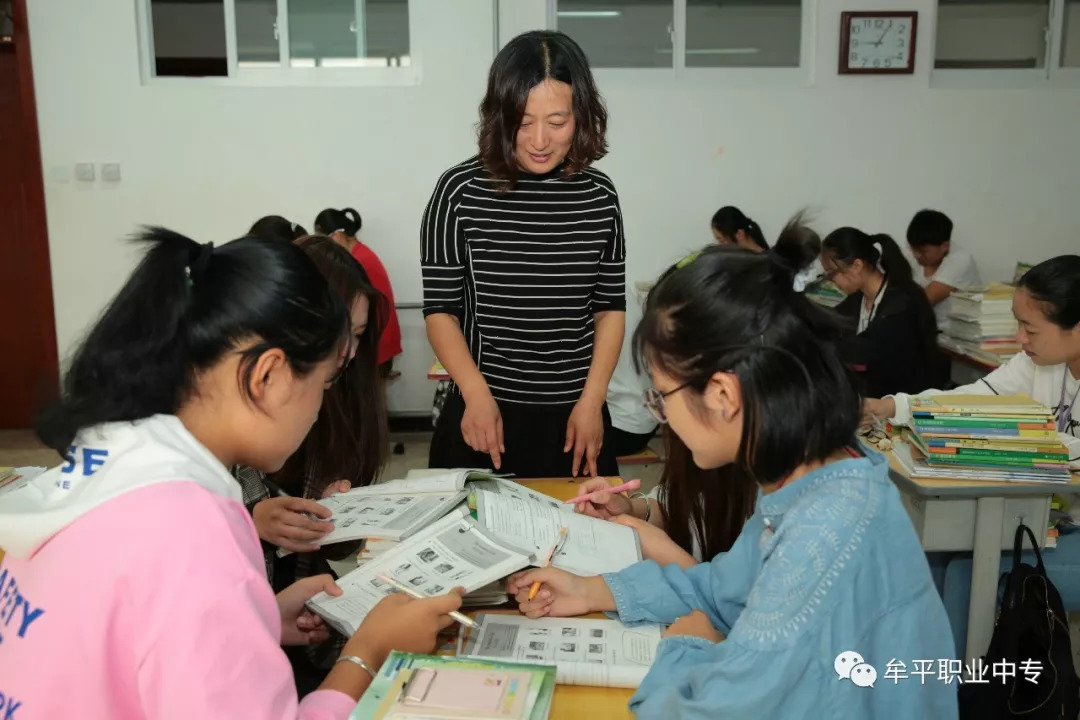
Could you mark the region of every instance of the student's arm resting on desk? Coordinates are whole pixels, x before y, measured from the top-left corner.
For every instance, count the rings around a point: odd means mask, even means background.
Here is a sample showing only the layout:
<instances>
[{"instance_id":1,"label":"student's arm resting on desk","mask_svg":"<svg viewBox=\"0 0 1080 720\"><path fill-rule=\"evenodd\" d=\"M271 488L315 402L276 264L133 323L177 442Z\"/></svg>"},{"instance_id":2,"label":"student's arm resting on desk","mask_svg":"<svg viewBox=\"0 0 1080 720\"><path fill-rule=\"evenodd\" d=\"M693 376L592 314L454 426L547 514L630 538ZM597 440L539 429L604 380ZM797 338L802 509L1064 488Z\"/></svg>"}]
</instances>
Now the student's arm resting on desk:
<instances>
[{"instance_id":1,"label":"student's arm resting on desk","mask_svg":"<svg viewBox=\"0 0 1080 720\"><path fill-rule=\"evenodd\" d=\"M926 294L929 301L932 306L936 305L947 299L957 288L935 280L928 285L925 289Z\"/></svg>"},{"instance_id":2,"label":"student's arm resting on desk","mask_svg":"<svg viewBox=\"0 0 1080 720\"><path fill-rule=\"evenodd\" d=\"M683 569L675 565L660 566L651 561L640 562L620 572L602 576L614 599L618 614L624 622L649 622L670 623L696 609L704 612L715 629L726 636L742 611L754 578L753 569L758 562L756 543L764 527L759 515L751 517L729 552L719 554L710 562Z\"/></svg>"},{"instance_id":3,"label":"student's arm resting on desk","mask_svg":"<svg viewBox=\"0 0 1080 720\"><path fill-rule=\"evenodd\" d=\"M1034 364L1028 356L1021 352L979 381L947 391L928 389L922 395L948 394L971 395L1003 395L1028 394L1032 392L1034 377ZM910 395L900 393L891 398L896 405L892 420L899 424L907 424L911 422Z\"/></svg>"}]
</instances>

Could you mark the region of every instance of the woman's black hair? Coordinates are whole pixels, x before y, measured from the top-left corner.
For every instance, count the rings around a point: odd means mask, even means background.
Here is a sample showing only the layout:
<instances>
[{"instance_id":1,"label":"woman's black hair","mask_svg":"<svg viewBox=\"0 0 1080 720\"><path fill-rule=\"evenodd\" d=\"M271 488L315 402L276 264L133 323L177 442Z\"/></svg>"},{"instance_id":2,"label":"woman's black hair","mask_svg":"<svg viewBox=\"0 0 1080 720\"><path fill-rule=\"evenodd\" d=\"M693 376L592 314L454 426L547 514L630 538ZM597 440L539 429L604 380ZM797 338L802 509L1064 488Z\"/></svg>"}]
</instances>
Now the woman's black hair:
<instances>
[{"instance_id":1,"label":"woman's black hair","mask_svg":"<svg viewBox=\"0 0 1080 720\"><path fill-rule=\"evenodd\" d=\"M48 446L63 453L81 429L103 423L138 420L155 414L175 414L194 392L197 376L234 351L241 355L239 387L248 394L256 360L270 349L282 349L293 371L303 375L340 350L349 318L344 304L304 253L291 244L246 237L216 247L202 244L163 228L148 228L134 239L148 248L145 256L79 347L66 374L60 400L42 412L37 425L38 436Z\"/></svg>"},{"instance_id":2,"label":"woman's black hair","mask_svg":"<svg viewBox=\"0 0 1080 720\"><path fill-rule=\"evenodd\" d=\"M953 223L947 215L939 211L924 209L916 213L911 220L907 229L906 236L909 245L915 248L929 246L940 246L950 241L953 228Z\"/></svg>"},{"instance_id":3,"label":"woman's black hair","mask_svg":"<svg viewBox=\"0 0 1080 720\"><path fill-rule=\"evenodd\" d=\"M893 286L917 285L914 280L911 266L897 244L890 236L883 234L870 235L854 227L842 227L830 233L824 240L822 253L846 267L852 265L856 260L860 260L869 268L879 267Z\"/></svg>"},{"instance_id":4,"label":"woman's black hair","mask_svg":"<svg viewBox=\"0 0 1080 720\"><path fill-rule=\"evenodd\" d=\"M581 171L606 155L607 110L595 83L586 56L578 44L566 34L555 31L530 31L517 36L500 50L490 68L486 92L479 109L480 121L478 126L479 158L484 167L494 178L505 181L505 189L512 188L520 172L516 159L517 138L530 91L545 80L550 79L568 84L572 89L572 107L575 126L574 137L563 167L563 175L570 175Z\"/></svg>"},{"instance_id":5,"label":"woman's black hair","mask_svg":"<svg viewBox=\"0 0 1080 720\"><path fill-rule=\"evenodd\" d=\"M316 217L314 223L316 233L328 236L340 230L350 237L356 237L362 227L362 219L358 211L352 208L337 209L329 208L319 213Z\"/></svg>"},{"instance_id":6,"label":"woman's black hair","mask_svg":"<svg viewBox=\"0 0 1080 720\"><path fill-rule=\"evenodd\" d=\"M694 538L698 539L702 559L706 562L731 548L754 509L757 495L757 486L731 466L707 470L700 469L694 462L690 451L679 437L668 427L664 430L665 460L659 482L658 501L664 520L664 527L671 539L688 553L693 554Z\"/></svg>"},{"instance_id":7,"label":"woman's black hair","mask_svg":"<svg viewBox=\"0 0 1080 720\"><path fill-rule=\"evenodd\" d=\"M247 235L265 239L280 240L291 242L308 234L304 228L280 215L269 215L261 218L254 223Z\"/></svg>"},{"instance_id":8,"label":"woman's black hair","mask_svg":"<svg viewBox=\"0 0 1080 720\"><path fill-rule=\"evenodd\" d=\"M772 251L758 254L715 244L667 269L648 296L644 316L634 335L635 360L639 368L643 362L701 394L716 372L732 372L740 381L744 416L743 430L734 470L760 483L773 483L789 475L799 464L823 460L852 442L860 419L860 400L849 374L833 347L845 328L838 318L793 289L793 280L805 258L804 242L792 238L813 235L797 219L786 226Z\"/></svg>"},{"instance_id":9,"label":"woman's black hair","mask_svg":"<svg viewBox=\"0 0 1080 720\"><path fill-rule=\"evenodd\" d=\"M1018 281L1018 287L1025 289L1037 301L1045 305L1044 311L1047 318L1063 329L1070 330L1076 327L1080 321L1080 255L1063 255L1045 261L1028 270Z\"/></svg>"},{"instance_id":10,"label":"woman's black hair","mask_svg":"<svg viewBox=\"0 0 1080 720\"><path fill-rule=\"evenodd\" d=\"M311 260L336 293L349 309L360 295L368 299L367 328L361 336L351 340L356 346L356 354L326 393L318 417L301 446L272 477L277 485L296 495L303 494L306 484L311 497L319 499L329 483L346 478L355 487L370 485L377 479L387 461L389 444L383 381L378 374L377 351L378 341L385 323L387 301L372 285L365 270L344 248L325 236L308 236L295 242Z\"/></svg>"},{"instance_id":11,"label":"woman's black hair","mask_svg":"<svg viewBox=\"0 0 1080 720\"><path fill-rule=\"evenodd\" d=\"M768 250L769 246L758 224L745 215L739 208L732 206L725 206L715 212L711 220L711 227L734 242L737 232L741 230L759 247L764 250Z\"/></svg>"}]
</instances>

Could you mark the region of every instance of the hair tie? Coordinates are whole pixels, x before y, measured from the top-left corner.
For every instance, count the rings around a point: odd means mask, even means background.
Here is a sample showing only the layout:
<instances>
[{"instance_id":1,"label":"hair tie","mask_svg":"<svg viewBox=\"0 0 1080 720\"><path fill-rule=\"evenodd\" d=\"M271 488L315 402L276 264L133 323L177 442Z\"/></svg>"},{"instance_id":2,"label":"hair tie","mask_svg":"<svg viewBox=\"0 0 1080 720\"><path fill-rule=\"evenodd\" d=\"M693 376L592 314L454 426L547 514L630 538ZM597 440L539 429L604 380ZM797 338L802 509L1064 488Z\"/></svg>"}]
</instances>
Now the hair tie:
<instances>
[{"instance_id":1,"label":"hair tie","mask_svg":"<svg viewBox=\"0 0 1080 720\"><path fill-rule=\"evenodd\" d=\"M796 274L793 280L792 288L795 292L800 293L804 292L808 286L814 283L824 275L824 268L818 257L811 264Z\"/></svg>"},{"instance_id":2,"label":"hair tie","mask_svg":"<svg viewBox=\"0 0 1080 720\"><path fill-rule=\"evenodd\" d=\"M882 264L883 253L883 249L881 244L879 241L875 241L872 246L878 254L878 258L875 264L876 269L883 274L886 274Z\"/></svg>"},{"instance_id":3,"label":"hair tie","mask_svg":"<svg viewBox=\"0 0 1080 720\"><path fill-rule=\"evenodd\" d=\"M195 256L185 268L185 273L189 287L194 287L196 278L204 273L209 263L214 246L213 242L209 242L201 245Z\"/></svg>"},{"instance_id":4,"label":"hair tie","mask_svg":"<svg viewBox=\"0 0 1080 720\"><path fill-rule=\"evenodd\" d=\"M290 222L290 227L291 231L295 233L295 232L297 228L297 223L293 222Z\"/></svg>"}]
</instances>

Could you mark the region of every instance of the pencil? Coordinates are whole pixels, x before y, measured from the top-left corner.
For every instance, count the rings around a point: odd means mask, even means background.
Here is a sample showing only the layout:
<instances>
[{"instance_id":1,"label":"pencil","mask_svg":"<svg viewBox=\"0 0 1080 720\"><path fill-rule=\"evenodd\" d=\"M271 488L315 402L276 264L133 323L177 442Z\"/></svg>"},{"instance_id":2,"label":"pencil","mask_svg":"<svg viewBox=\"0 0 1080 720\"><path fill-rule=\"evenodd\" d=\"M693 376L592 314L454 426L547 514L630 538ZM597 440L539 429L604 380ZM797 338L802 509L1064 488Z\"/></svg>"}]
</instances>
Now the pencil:
<instances>
[{"instance_id":1,"label":"pencil","mask_svg":"<svg viewBox=\"0 0 1080 720\"><path fill-rule=\"evenodd\" d=\"M620 485L593 491L573 498L564 502L567 504L574 504L586 501L591 500L594 493L603 492L609 492L615 494L627 491L637 490L641 484L641 480L635 479Z\"/></svg>"},{"instance_id":2,"label":"pencil","mask_svg":"<svg viewBox=\"0 0 1080 720\"><path fill-rule=\"evenodd\" d=\"M549 551L546 558L543 567L550 567L553 559L567 535L568 529L565 525L560 528L559 535ZM528 598L530 601L534 599L541 585L540 581L535 581L531 586L529 591Z\"/></svg>"},{"instance_id":3,"label":"pencil","mask_svg":"<svg viewBox=\"0 0 1080 720\"><path fill-rule=\"evenodd\" d=\"M396 589L416 599L424 599L428 597L405 585L390 576L381 573L377 575L378 579L390 585ZM454 620L470 628L475 628L477 623L456 610L448 613Z\"/></svg>"}]
</instances>

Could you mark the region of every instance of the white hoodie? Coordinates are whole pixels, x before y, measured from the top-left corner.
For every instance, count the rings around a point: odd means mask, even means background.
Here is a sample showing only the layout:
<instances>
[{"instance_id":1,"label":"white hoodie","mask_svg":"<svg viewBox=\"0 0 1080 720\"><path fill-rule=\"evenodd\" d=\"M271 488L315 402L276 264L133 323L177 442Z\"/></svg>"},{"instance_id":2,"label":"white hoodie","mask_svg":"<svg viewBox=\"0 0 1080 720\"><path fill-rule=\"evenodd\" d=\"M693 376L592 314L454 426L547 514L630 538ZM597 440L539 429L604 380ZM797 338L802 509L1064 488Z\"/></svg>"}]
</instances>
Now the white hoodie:
<instances>
[{"instance_id":1,"label":"white hoodie","mask_svg":"<svg viewBox=\"0 0 1080 720\"><path fill-rule=\"evenodd\" d=\"M110 423L83 430L66 454L66 462L28 481L19 483L0 492L0 548L16 557L26 558L54 535L91 510L125 493L154 484L175 481L193 482L216 494L242 502L240 486L220 462L187 430L175 415L157 415L139 421Z\"/></svg>"},{"instance_id":2,"label":"white hoodie","mask_svg":"<svg viewBox=\"0 0 1080 720\"><path fill-rule=\"evenodd\" d=\"M949 394L1006 395L1020 394L1029 396L1036 402L1052 409L1056 419L1068 410L1069 403L1073 402L1073 421L1065 433L1058 433L1058 438L1069 447L1070 461L1080 460L1080 410L1075 407L1075 398L1080 381L1072 376L1065 364L1046 366L1036 365L1025 353L1019 353L980 381L945 392L937 390L927 390L919 395ZM908 394L895 394L894 398L896 407L896 416L891 420L895 423L906 425L912 421ZM1064 401L1062 397L1062 383L1064 377L1065 381Z\"/></svg>"}]
</instances>

